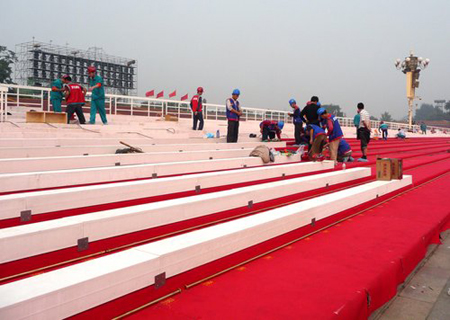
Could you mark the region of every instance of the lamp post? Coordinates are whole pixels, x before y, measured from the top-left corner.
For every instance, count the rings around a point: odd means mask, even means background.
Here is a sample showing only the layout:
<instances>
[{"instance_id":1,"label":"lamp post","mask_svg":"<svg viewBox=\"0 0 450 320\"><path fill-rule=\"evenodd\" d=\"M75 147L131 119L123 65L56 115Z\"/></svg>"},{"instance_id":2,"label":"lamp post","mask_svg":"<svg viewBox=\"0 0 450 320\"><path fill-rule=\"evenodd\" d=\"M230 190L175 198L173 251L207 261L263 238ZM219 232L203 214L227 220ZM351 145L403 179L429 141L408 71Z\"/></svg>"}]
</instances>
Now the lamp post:
<instances>
[{"instance_id":1,"label":"lamp post","mask_svg":"<svg viewBox=\"0 0 450 320\"><path fill-rule=\"evenodd\" d=\"M406 94L408 102L408 114L409 128L412 129L413 108L413 104L415 97L415 89L419 87L419 81L420 71L426 68L431 60L427 59L423 59L422 57L415 57L413 51L411 51L409 56L405 58L405 60L398 59L394 62L397 69L402 71L406 76L407 83L406 84Z\"/></svg>"}]
</instances>

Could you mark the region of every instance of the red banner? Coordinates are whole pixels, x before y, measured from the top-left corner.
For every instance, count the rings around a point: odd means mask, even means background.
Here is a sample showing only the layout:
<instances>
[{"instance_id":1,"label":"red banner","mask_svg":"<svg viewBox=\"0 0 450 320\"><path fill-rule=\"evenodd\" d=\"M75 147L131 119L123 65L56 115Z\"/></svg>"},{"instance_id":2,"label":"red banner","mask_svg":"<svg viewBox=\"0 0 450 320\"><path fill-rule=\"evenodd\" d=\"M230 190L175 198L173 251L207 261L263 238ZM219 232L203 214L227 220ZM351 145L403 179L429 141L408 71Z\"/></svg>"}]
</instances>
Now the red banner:
<instances>
[{"instance_id":1,"label":"red banner","mask_svg":"<svg viewBox=\"0 0 450 320\"><path fill-rule=\"evenodd\" d=\"M165 97L164 96L164 91L162 91L158 93L156 97L157 98Z\"/></svg>"},{"instance_id":2,"label":"red banner","mask_svg":"<svg viewBox=\"0 0 450 320\"><path fill-rule=\"evenodd\" d=\"M153 97L154 95L154 90L150 90L152 91L147 91L145 94L146 97Z\"/></svg>"},{"instance_id":3,"label":"red banner","mask_svg":"<svg viewBox=\"0 0 450 320\"><path fill-rule=\"evenodd\" d=\"M176 95L176 90L174 91L173 92L169 94L169 98L175 97Z\"/></svg>"},{"instance_id":4,"label":"red banner","mask_svg":"<svg viewBox=\"0 0 450 320\"><path fill-rule=\"evenodd\" d=\"M181 101L188 100L188 94L185 95L181 97Z\"/></svg>"}]
</instances>

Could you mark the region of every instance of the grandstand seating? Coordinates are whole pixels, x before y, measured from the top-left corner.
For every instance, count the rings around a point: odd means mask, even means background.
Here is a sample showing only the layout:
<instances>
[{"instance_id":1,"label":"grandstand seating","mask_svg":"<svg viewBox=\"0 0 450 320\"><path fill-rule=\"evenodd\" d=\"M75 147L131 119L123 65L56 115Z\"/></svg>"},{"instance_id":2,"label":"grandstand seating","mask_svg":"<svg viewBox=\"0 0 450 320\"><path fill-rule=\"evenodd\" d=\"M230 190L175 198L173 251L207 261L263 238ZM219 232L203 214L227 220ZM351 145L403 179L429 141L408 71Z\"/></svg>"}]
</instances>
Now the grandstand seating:
<instances>
[{"instance_id":1,"label":"grandstand seating","mask_svg":"<svg viewBox=\"0 0 450 320\"><path fill-rule=\"evenodd\" d=\"M416 138L403 141L372 141L369 150L369 162L334 166L334 162L302 162L298 154L291 156L277 154L274 163L264 164L260 158L249 157L250 151L262 142L247 136L254 131L255 122L242 124L242 142L227 145L222 139L207 139L189 129L190 121L169 124L175 133L167 132L165 124L154 120L143 123L116 115L109 126L86 126L90 131L63 124L53 128L40 124L22 124L13 130L8 123L0 123L0 131L7 134L0 138L0 297L0 319L92 318L101 314L106 318L118 316L136 307L158 299L190 282L198 281L278 246L357 214L360 209L378 205L385 200L406 192L444 175L450 170L449 138ZM403 157L406 174L402 180L378 181L374 179L373 165L376 156ZM121 140L144 150L144 154L114 154ZM277 150L295 150L292 139L266 144ZM355 157L359 156L358 141L349 138ZM211 121L206 125L215 129L224 125L219 121ZM151 308L145 310L147 316L165 313ZM152 287L151 294L138 296L141 291ZM128 297L134 301L129 304L119 302ZM151 139L136 134L151 134ZM293 127L287 125L285 133Z\"/></svg>"}]
</instances>

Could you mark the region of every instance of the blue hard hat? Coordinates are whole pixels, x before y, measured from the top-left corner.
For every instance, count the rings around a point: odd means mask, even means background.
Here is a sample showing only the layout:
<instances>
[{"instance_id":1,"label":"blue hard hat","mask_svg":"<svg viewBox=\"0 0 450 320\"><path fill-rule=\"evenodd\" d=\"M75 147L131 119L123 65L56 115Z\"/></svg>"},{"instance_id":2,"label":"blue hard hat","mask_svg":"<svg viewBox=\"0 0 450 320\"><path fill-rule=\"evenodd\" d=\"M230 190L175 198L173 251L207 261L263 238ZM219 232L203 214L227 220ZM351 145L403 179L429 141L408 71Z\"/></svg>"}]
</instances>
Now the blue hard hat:
<instances>
[{"instance_id":1,"label":"blue hard hat","mask_svg":"<svg viewBox=\"0 0 450 320\"><path fill-rule=\"evenodd\" d=\"M296 103L295 99L290 99L289 101L289 105L296 104Z\"/></svg>"},{"instance_id":2,"label":"blue hard hat","mask_svg":"<svg viewBox=\"0 0 450 320\"><path fill-rule=\"evenodd\" d=\"M317 110L317 114L320 116L321 115L325 112L326 112L325 108L322 107Z\"/></svg>"},{"instance_id":3,"label":"blue hard hat","mask_svg":"<svg viewBox=\"0 0 450 320\"><path fill-rule=\"evenodd\" d=\"M234 89L232 93L232 95L240 95L240 90L238 89Z\"/></svg>"},{"instance_id":4,"label":"blue hard hat","mask_svg":"<svg viewBox=\"0 0 450 320\"><path fill-rule=\"evenodd\" d=\"M279 129L283 129L284 125L284 122L283 121L279 121L278 124L277 123Z\"/></svg>"}]
</instances>

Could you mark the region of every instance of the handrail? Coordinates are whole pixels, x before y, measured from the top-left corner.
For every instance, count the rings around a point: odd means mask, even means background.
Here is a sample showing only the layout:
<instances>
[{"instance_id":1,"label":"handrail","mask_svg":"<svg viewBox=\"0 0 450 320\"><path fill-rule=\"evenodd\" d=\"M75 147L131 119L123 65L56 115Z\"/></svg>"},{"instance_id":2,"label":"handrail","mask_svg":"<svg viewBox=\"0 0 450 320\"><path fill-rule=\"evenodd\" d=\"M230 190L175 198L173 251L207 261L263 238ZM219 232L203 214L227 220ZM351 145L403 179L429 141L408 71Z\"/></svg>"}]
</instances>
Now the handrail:
<instances>
[{"instance_id":1,"label":"handrail","mask_svg":"<svg viewBox=\"0 0 450 320\"><path fill-rule=\"evenodd\" d=\"M175 100L113 94L105 94L105 106L107 114L118 114L153 117L164 116L168 114L172 114L176 115L180 118L192 118L192 113L188 101ZM51 88L0 83L0 89L3 88L1 99L1 117L0 121L7 121L7 109L15 106L30 107L46 111L50 111L50 96ZM261 121L268 119L291 123L293 118L289 117L289 111L255 108L243 108L244 115L240 118L245 121ZM206 103L204 105L204 119L221 120L226 120L226 105ZM354 127L353 118L345 117L337 117L342 127ZM409 125L405 123L385 122L391 130L396 130L400 128L409 129ZM371 120L371 124L372 128L378 128L380 123L378 120ZM446 128L432 126L426 126L430 130L449 130ZM15 89L17 92L12 92L4 91L5 87L9 89ZM87 102L89 102L92 94L88 93L86 97ZM419 131L420 125L414 125L413 128ZM85 111L90 108L87 104Z\"/></svg>"}]
</instances>

